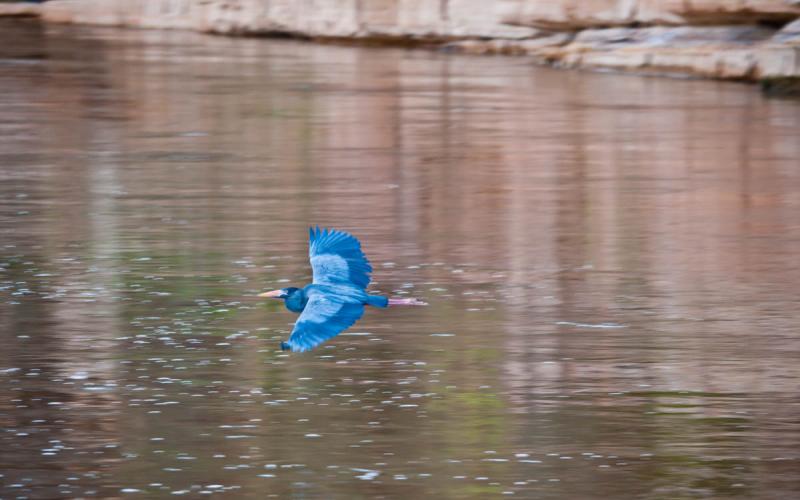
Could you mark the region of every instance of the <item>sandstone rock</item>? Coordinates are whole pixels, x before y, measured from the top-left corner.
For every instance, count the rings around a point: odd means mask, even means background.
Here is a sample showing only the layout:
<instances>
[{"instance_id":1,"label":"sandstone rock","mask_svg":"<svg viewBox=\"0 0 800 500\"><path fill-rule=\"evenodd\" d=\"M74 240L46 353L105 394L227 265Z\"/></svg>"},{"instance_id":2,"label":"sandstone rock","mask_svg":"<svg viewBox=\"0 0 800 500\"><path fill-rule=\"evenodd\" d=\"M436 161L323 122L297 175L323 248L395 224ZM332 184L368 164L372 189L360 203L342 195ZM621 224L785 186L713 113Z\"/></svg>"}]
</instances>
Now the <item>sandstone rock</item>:
<instances>
[{"instance_id":1,"label":"sandstone rock","mask_svg":"<svg viewBox=\"0 0 800 500\"><path fill-rule=\"evenodd\" d=\"M765 27L751 26L725 26L703 27L684 26L680 27L617 28L601 29L590 29L579 32L575 38L574 43L588 46L596 49L634 46L643 47L670 47L674 48L711 45L719 47L734 44L751 44L771 39L775 31Z\"/></svg>"},{"instance_id":2,"label":"sandstone rock","mask_svg":"<svg viewBox=\"0 0 800 500\"><path fill-rule=\"evenodd\" d=\"M691 24L728 24L741 23L750 24L760 21L787 21L800 16L800 6L793 5L787 0L689 0L683 8L675 12Z\"/></svg>"},{"instance_id":3,"label":"sandstone rock","mask_svg":"<svg viewBox=\"0 0 800 500\"><path fill-rule=\"evenodd\" d=\"M190 29L202 25L202 12L196 3L189 0L166 0L156 3L145 0L130 0L124 3L110 1L106 2L94 2L83 0L57 0L42 4L41 15L44 20L51 22L156 28Z\"/></svg>"},{"instance_id":4,"label":"sandstone rock","mask_svg":"<svg viewBox=\"0 0 800 500\"><path fill-rule=\"evenodd\" d=\"M577 34L572 42L566 45L546 47L535 52L539 59L562 66L620 70L662 74L680 74L712 78L753 81L766 76L800 76L800 47L773 46L766 42L773 31L767 28L747 26L729 26L725 27L680 27L620 28L585 30Z\"/></svg>"},{"instance_id":5,"label":"sandstone rock","mask_svg":"<svg viewBox=\"0 0 800 500\"><path fill-rule=\"evenodd\" d=\"M779 23L800 17L798 0L241 0L51 0L41 7L43 17L50 21L159 28L191 29L224 34L256 34L287 33L306 37L450 42L445 49L473 53L525 54L538 62L558 65L655 73L684 74L715 78L751 80L800 76L800 20L779 29L756 24L757 20ZM541 31L533 26L559 27L559 33ZM693 26L693 24L731 22L730 26ZM503 20L520 26L505 26Z\"/></svg>"},{"instance_id":6,"label":"sandstone rock","mask_svg":"<svg viewBox=\"0 0 800 500\"><path fill-rule=\"evenodd\" d=\"M481 37L519 39L538 36L538 31L527 27L515 27L503 24L501 20L503 3L499 1L477 0L454 0L440 1L423 0L428 4L438 4L441 14L446 20L448 34L457 37Z\"/></svg>"},{"instance_id":7,"label":"sandstone rock","mask_svg":"<svg viewBox=\"0 0 800 500\"><path fill-rule=\"evenodd\" d=\"M800 5L789 0L559 0L507 0L502 17L504 23L521 26L530 26L547 29L572 30L601 27L641 25L704 25L755 24L761 22L788 22L800 16Z\"/></svg>"},{"instance_id":8,"label":"sandstone rock","mask_svg":"<svg viewBox=\"0 0 800 500\"><path fill-rule=\"evenodd\" d=\"M554 60L563 66L619 70L664 75L687 75L711 78L742 80L752 80L758 73L758 62L757 52L748 49L720 51L697 49L666 49L657 51L628 48L611 51L595 51L565 52ZM553 58L552 52L548 55Z\"/></svg>"},{"instance_id":9,"label":"sandstone rock","mask_svg":"<svg viewBox=\"0 0 800 500\"><path fill-rule=\"evenodd\" d=\"M508 1L502 11L502 21L508 24L519 26L530 26L543 29L554 30L577 30L586 28L628 25L634 22L636 0L563 0L559 1L539 0L516 0L516 2Z\"/></svg>"},{"instance_id":10,"label":"sandstone rock","mask_svg":"<svg viewBox=\"0 0 800 500\"><path fill-rule=\"evenodd\" d=\"M687 0L638 0L635 21L645 25L681 25L690 24L685 16Z\"/></svg>"},{"instance_id":11,"label":"sandstone rock","mask_svg":"<svg viewBox=\"0 0 800 500\"><path fill-rule=\"evenodd\" d=\"M772 38L772 42L784 44L800 44L800 19L798 19L793 22L785 26Z\"/></svg>"},{"instance_id":12,"label":"sandstone rock","mask_svg":"<svg viewBox=\"0 0 800 500\"><path fill-rule=\"evenodd\" d=\"M764 79L771 78L777 78L800 77L800 47L795 46L793 47L770 47L759 50L757 56L758 60L756 77Z\"/></svg>"},{"instance_id":13,"label":"sandstone rock","mask_svg":"<svg viewBox=\"0 0 800 500\"><path fill-rule=\"evenodd\" d=\"M279 32L311 37L350 38L387 38L440 39L478 37L497 38L526 38L536 34L536 30L526 27L515 27L502 24L495 3L484 0L456 0L442 1L420 0L130 0L52 0L44 6L44 16L48 21L159 28L193 29L223 34L266 34Z\"/></svg>"},{"instance_id":14,"label":"sandstone rock","mask_svg":"<svg viewBox=\"0 0 800 500\"><path fill-rule=\"evenodd\" d=\"M539 54L541 50L547 48L564 46L572 40L573 36L568 33L559 33L545 34L536 38L520 40L512 39L477 40L469 40L453 42L447 44L442 47L442 50L476 55L487 54L524 55Z\"/></svg>"},{"instance_id":15,"label":"sandstone rock","mask_svg":"<svg viewBox=\"0 0 800 500\"><path fill-rule=\"evenodd\" d=\"M37 4L18 2L12 3L0 3L0 17L35 17L40 15L40 5Z\"/></svg>"},{"instance_id":16,"label":"sandstone rock","mask_svg":"<svg viewBox=\"0 0 800 500\"><path fill-rule=\"evenodd\" d=\"M800 97L800 77L779 77L777 78L770 78L764 79L760 82L762 90L765 94L775 97L791 97L796 98Z\"/></svg>"}]
</instances>

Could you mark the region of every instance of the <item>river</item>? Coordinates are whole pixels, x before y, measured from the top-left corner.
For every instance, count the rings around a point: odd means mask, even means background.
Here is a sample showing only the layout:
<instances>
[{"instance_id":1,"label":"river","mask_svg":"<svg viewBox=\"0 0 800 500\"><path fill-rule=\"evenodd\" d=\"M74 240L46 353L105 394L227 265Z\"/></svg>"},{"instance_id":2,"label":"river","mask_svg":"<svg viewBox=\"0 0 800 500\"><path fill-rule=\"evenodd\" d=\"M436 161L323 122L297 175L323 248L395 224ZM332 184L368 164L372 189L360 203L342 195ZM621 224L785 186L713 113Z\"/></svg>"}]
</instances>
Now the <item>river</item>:
<instances>
[{"instance_id":1,"label":"river","mask_svg":"<svg viewBox=\"0 0 800 500\"><path fill-rule=\"evenodd\" d=\"M523 58L461 56L420 50L334 46L287 40L221 38L192 33L79 28L4 21L0 28L0 433L0 498L167 498L208 494L238 498L775 498L800 497L800 258L800 101L767 100L750 86L732 83L614 75L534 67ZM347 230L359 237L374 267L372 291L425 299L429 307L372 309L352 329L308 354L286 354L277 349L295 318L280 305L254 297L264 290L308 283L307 230L312 223Z\"/></svg>"}]
</instances>

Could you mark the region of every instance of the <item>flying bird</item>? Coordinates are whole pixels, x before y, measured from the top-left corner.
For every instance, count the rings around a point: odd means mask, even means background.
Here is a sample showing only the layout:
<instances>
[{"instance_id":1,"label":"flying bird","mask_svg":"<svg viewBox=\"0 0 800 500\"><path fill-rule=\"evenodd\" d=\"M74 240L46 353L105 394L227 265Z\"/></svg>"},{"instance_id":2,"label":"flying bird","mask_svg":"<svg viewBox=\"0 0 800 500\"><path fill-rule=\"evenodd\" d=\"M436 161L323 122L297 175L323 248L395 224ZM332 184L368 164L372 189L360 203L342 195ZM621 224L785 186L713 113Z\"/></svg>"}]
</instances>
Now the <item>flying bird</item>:
<instances>
[{"instance_id":1,"label":"flying bird","mask_svg":"<svg viewBox=\"0 0 800 500\"><path fill-rule=\"evenodd\" d=\"M263 293L257 296L284 300L286 308L295 313L300 313L288 340L280 343L281 349L299 352L310 350L352 326L363 314L365 305L382 308L397 305L427 305L423 302L410 298L389 298L384 296L367 294L366 290L371 278L372 267L362 251L359 240L347 232L315 227L309 229L309 256L313 276L312 283L302 288L290 287Z\"/></svg>"}]
</instances>

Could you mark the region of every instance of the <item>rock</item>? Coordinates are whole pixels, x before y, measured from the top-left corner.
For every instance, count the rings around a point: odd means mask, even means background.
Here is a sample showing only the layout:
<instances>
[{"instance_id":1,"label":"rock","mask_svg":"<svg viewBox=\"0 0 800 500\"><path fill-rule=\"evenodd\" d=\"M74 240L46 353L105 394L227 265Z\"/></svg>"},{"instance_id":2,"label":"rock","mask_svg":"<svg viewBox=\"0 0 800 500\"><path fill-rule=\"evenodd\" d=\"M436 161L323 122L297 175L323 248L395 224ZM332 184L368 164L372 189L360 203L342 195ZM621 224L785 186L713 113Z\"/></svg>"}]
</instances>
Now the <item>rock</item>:
<instances>
[{"instance_id":1,"label":"rock","mask_svg":"<svg viewBox=\"0 0 800 500\"><path fill-rule=\"evenodd\" d=\"M683 47L732 44L750 44L768 40L773 36L774 31L768 28L755 26L727 26L701 27L685 26L680 27L619 28L601 29L590 29L579 32L574 40L574 44L580 44L597 49L629 46L648 47L670 47L674 48Z\"/></svg>"},{"instance_id":2,"label":"rock","mask_svg":"<svg viewBox=\"0 0 800 500\"><path fill-rule=\"evenodd\" d=\"M793 77L800 77L800 47L796 46L792 47L771 46L758 51L758 72L756 77L762 79L779 79Z\"/></svg>"},{"instance_id":3,"label":"rock","mask_svg":"<svg viewBox=\"0 0 800 500\"><path fill-rule=\"evenodd\" d=\"M800 19L798 19L793 22L785 26L775 34L771 41L776 43L787 44L800 44Z\"/></svg>"},{"instance_id":4,"label":"rock","mask_svg":"<svg viewBox=\"0 0 800 500\"><path fill-rule=\"evenodd\" d=\"M762 90L766 95L774 97L789 97L800 98L800 77L778 77L774 78L767 78L760 81L760 85Z\"/></svg>"},{"instance_id":5,"label":"rock","mask_svg":"<svg viewBox=\"0 0 800 500\"><path fill-rule=\"evenodd\" d=\"M244 34L259 35L282 33L321 38L434 39L442 40L475 37L520 39L536 35L536 30L526 27L507 26L500 22L499 14L493 2L488 8L486 0L454 0L444 1L418 0L193 0L52 0L44 4L43 15L47 21L158 28L192 29L222 34Z\"/></svg>"},{"instance_id":6,"label":"rock","mask_svg":"<svg viewBox=\"0 0 800 500\"><path fill-rule=\"evenodd\" d=\"M516 27L503 24L500 18L502 12L503 2L495 0L449 0L434 2L423 0L424 4L433 4L438 5L442 16L446 18L447 29L446 33L455 37L484 37L514 39L521 39L538 36L538 30L534 30L529 27Z\"/></svg>"},{"instance_id":7,"label":"rock","mask_svg":"<svg viewBox=\"0 0 800 500\"><path fill-rule=\"evenodd\" d=\"M780 23L788 22L800 16L800 4L786 0L559 0L507 0L501 19L511 25L560 30L578 30L590 28L639 25L709 25L754 24L765 22Z\"/></svg>"},{"instance_id":8,"label":"rock","mask_svg":"<svg viewBox=\"0 0 800 500\"><path fill-rule=\"evenodd\" d=\"M788 0L690 0L680 14L690 24L752 24L758 22L787 22L800 16L800 6L792 5Z\"/></svg>"},{"instance_id":9,"label":"rock","mask_svg":"<svg viewBox=\"0 0 800 500\"><path fill-rule=\"evenodd\" d=\"M800 76L800 21L788 22L800 17L799 1L779 0L51 0L40 7L44 19L50 21L158 28L190 29L222 34L288 34L310 38L349 39L403 43L441 44L445 50L482 54L491 53L527 55L537 62L565 66L756 81L760 79Z\"/></svg>"},{"instance_id":10,"label":"rock","mask_svg":"<svg viewBox=\"0 0 800 500\"><path fill-rule=\"evenodd\" d=\"M11 3L0 3L0 17L36 17L40 15L41 11L40 5L27 2L15 2Z\"/></svg>"},{"instance_id":11,"label":"rock","mask_svg":"<svg viewBox=\"0 0 800 500\"><path fill-rule=\"evenodd\" d=\"M712 78L752 81L767 76L785 76L800 75L800 47L794 49L766 44L773 31L767 28L747 26L729 26L725 27L680 27L620 28L585 30L577 34L571 43L561 46L550 46L534 52L539 59L561 66L606 69L662 74L680 74Z\"/></svg>"},{"instance_id":12,"label":"rock","mask_svg":"<svg viewBox=\"0 0 800 500\"><path fill-rule=\"evenodd\" d=\"M561 66L610 69L665 75L689 75L710 78L737 80L752 80L757 73L758 67L757 52L746 49L721 52L698 49L681 50L669 49L655 52L633 49L610 51L572 52L563 54L557 61Z\"/></svg>"},{"instance_id":13,"label":"rock","mask_svg":"<svg viewBox=\"0 0 800 500\"><path fill-rule=\"evenodd\" d=\"M635 19L636 0L562 0L558 1L544 0L518 0L514 2L507 2L502 11L502 21L508 24L518 26L529 26L542 29L553 30L578 30L587 28L629 25L633 23Z\"/></svg>"},{"instance_id":14,"label":"rock","mask_svg":"<svg viewBox=\"0 0 800 500\"><path fill-rule=\"evenodd\" d=\"M532 55L539 54L542 49L563 46L570 42L573 37L570 33L547 33L535 38L519 40L513 39L475 40L469 40L453 42L443 45L442 50L450 52L454 52L477 55L488 54L521 55Z\"/></svg>"}]
</instances>

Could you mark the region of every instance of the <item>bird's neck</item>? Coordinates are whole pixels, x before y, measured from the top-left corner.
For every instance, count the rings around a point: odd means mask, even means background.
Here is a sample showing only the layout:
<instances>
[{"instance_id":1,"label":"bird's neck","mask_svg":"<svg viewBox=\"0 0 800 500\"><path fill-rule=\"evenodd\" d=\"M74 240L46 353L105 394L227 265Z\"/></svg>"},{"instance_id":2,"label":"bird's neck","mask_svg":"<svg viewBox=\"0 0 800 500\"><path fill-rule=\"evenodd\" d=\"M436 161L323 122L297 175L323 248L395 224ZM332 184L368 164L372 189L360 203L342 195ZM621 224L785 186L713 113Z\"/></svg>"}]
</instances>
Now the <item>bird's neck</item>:
<instances>
[{"instance_id":1,"label":"bird's neck","mask_svg":"<svg viewBox=\"0 0 800 500\"><path fill-rule=\"evenodd\" d=\"M286 308L293 312L299 313L303 311L308 301L308 298L303 290L299 289L291 295L285 299L285 304Z\"/></svg>"}]
</instances>

